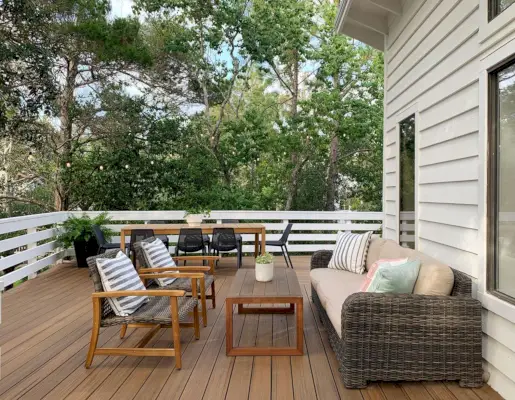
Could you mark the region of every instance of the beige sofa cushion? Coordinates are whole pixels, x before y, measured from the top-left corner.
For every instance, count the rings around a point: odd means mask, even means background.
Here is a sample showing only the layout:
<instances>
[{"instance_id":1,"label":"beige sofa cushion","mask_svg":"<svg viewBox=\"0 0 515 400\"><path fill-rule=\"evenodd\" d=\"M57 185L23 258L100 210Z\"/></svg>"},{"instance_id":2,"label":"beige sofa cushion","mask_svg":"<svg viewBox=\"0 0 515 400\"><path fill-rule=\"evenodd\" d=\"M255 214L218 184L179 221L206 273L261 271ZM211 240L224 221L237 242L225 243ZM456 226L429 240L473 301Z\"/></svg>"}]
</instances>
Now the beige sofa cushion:
<instances>
[{"instance_id":1,"label":"beige sofa cushion","mask_svg":"<svg viewBox=\"0 0 515 400\"><path fill-rule=\"evenodd\" d=\"M392 240L385 240L380 249L379 254L379 258L384 259L388 259L401 258L405 257L412 261L417 259L421 261L421 265L418 278L413 291L414 294L431 295L450 295L454 284L454 276L452 271L448 266L429 256L421 252L414 250L402 247Z\"/></svg>"},{"instance_id":2,"label":"beige sofa cushion","mask_svg":"<svg viewBox=\"0 0 515 400\"><path fill-rule=\"evenodd\" d=\"M454 275L450 267L423 253L414 250L414 253L410 260L417 259L421 260L421 265L416 283L413 292L414 294L429 295L438 295L447 296L451 294L454 283Z\"/></svg>"},{"instance_id":3,"label":"beige sofa cushion","mask_svg":"<svg viewBox=\"0 0 515 400\"><path fill-rule=\"evenodd\" d=\"M378 237L373 237L370 242L370 243L367 255L366 265L366 269L368 272L373 263L380 259L379 255L381 250L383 246L387 241L385 239Z\"/></svg>"},{"instance_id":4,"label":"beige sofa cushion","mask_svg":"<svg viewBox=\"0 0 515 400\"><path fill-rule=\"evenodd\" d=\"M310 271L310 276L311 282L317 293L323 306L327 313L332 324L341 338L341 314L343 304L347 297L354 293L358 292L362 284L366 277L366 274L357 274L345 271L325 268L318 268Z\"/></svg>"}]
</instances>

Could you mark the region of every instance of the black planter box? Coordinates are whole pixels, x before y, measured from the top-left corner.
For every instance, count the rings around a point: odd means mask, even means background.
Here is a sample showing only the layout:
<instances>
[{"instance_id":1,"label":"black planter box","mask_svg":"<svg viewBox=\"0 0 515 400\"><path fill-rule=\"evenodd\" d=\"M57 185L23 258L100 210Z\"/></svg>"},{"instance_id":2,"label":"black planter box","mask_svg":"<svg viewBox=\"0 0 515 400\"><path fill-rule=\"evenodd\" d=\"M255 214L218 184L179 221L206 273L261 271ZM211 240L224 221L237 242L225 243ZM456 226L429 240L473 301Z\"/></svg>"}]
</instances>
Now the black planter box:
<instances>
[{"instance_id":1,"label":"black planter box","mask_svg":"<svg viewBox=\"0 0 515 400\"><path fill-rule=\"evenodd\" d=\"M88 267L86 259L91 256L97 255L98 251L98 245L96 240L93 236L89 241L75 241L74 244L75 253L77 262L77 266L80 268L86 268Z\"/></svg>"}]
</instances>

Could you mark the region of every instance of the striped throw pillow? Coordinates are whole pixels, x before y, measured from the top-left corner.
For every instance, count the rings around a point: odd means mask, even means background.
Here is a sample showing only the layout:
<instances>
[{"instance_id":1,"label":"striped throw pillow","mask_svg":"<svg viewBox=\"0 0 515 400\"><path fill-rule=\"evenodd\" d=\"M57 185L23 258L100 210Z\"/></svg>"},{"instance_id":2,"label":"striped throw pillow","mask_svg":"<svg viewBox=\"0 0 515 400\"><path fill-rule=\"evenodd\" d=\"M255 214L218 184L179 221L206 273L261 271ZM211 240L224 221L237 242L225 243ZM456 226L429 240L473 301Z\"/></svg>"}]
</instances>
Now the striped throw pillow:
<instances>
[{"instance_id":1,"label":"striped throw pillow","mask_svg":"<svg viewBox=\"0 0 515 400\"><path fill-rule=\"evenodd\" d=\"M96 261L97 266L104 290L107 292L127 290L146 290L131 261L121 250L114 259L98 258ZM109 298L107 299L114 313L119 316L128 316L135 312L140 306L148 301L148 296L124 296L126 297Z\"/></svg>"},{"instance_id":2,"label":"striped throw pillow","mask_svg":"<svg viewBox=\"0 0 515 400\"><path fill-rule=\"evenodd\" d=\"M342 232L338 232L336 245L329 263L328 268L343 270L359 274L364 274L367 255L370 242L373 232L368 232L364 234L356 234L349 232Z\"/></svg>"},{"instance_id":3,"label":"striped throw pillow","mask_svg":"<svg viewBox=\"0 0 515 400\"><path fill-rule=\"evenodd\" d=\"M158 237L156 240L150 243L142 242L142 248L149 263L148 268L176 267L176 265L171 256L168 250L162 241ZM165 287L173 283L177 278L157 278L156 281L160 287Z\"/></svg>"}]
</instances>

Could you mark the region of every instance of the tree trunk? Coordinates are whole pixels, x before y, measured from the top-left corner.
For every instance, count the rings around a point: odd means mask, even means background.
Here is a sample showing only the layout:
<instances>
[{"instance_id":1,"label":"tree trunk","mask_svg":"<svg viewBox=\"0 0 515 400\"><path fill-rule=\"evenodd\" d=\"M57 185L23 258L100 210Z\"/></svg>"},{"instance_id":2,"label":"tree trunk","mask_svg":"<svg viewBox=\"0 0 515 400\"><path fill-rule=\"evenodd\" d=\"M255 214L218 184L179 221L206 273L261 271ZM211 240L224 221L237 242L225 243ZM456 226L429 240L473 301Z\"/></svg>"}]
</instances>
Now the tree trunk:
<instances>
[{"instance_id":1,"label":"tree trunk","mask_svg":"<svg viewBox=\"0 0 515 400\"><path fill-rule=\"evenodd\" d=\"M65 177L62 173L62 169L63 162L69 162L72 152L73 121L70 114L74 99L74 92L76 80L78 73L78 60L73 58L67 61L67 74L64 88L59 100L60 114L60 134L59 153L56 177L56 187L54 191L54 203L56 211L64 211L68 210L70 201L69 196L69 182L65 182Z\"/></svg>"},{"instance_id":2,"label":"tree trunk","mask_svg":"<svg viewBox=\"0 0 515 400\"><path fill-rule=\"evenodd\" d=\"M338 172L339 140L337 134L332 138L330 146L329 163L327 177L326 209L328 211L334 211L337 199Z\"/></svg>"},{"instance_id":3,"label":"tree trunk","mask_svg":"<svg viewBox=\"0 0 515 400\"><path fill-rule=\"evenodd\" d=\"M303 164L299 162L300 155L295 151L291 156L293 168L290 178L289 187L285 208L287 211L291 210L297 195L298 181ZM298 112L299 82L299 69L298 52L294 49L293 56L293 63L291 72L292 90L291 115L292 118L296 117Z\"/></svg>"}]
</instances>

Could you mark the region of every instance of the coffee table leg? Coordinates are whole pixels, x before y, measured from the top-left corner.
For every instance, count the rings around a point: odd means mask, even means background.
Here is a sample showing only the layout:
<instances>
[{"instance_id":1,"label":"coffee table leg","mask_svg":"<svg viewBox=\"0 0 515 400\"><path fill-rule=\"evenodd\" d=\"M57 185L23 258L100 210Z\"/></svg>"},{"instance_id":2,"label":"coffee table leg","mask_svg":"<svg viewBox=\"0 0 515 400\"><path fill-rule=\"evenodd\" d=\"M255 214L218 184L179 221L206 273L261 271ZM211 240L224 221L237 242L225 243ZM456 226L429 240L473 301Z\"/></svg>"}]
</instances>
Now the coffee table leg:
<instances>
[{"instance_id":1,"label":"coffee table leg","mask_svg":"<svg viewBox=\"0 0 515 400\"><path fill-rule=\"evenodd\" d=\"M233 347L233 303L230 299L226 299L226 355L230 355L229 354Z\"/></svg>"},{"instance_id":2,"label":"coffee table leg","mask_svg":"<svg viewBox=\"0 0 515 400\"><path fill-rule=\"evenodd\" d=\"M296 335L297 345L297 349L302 355L303 353L303 299L299 299L296 303L297 307L296 314L296 325L297 330Z\"/></svg>"}]
</instances>

